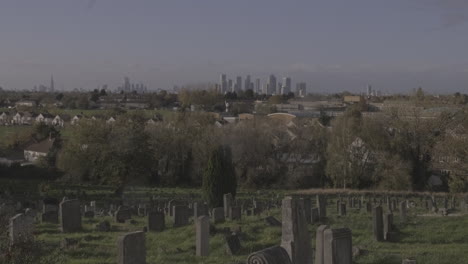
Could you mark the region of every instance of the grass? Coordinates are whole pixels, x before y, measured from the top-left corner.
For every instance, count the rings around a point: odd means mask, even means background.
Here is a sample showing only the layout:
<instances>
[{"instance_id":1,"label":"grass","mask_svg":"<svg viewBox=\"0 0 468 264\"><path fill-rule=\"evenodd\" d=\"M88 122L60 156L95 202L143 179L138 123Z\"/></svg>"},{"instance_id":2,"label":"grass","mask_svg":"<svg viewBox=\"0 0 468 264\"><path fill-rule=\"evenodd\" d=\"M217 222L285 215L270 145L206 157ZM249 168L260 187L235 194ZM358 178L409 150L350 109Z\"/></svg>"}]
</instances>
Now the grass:
<instances>
[{"instance_id":1,"label":"grass","mask_svg":"<svg viewBox=\"0 0 468 264\"><path fill-rule=\"evenodd\" d=\"M348 208L348 215L344 217L337 216L335 202L329 198L327 212L328 218L322 223L329 225L333 228L347 227L352 230L353 245L361 248L364 253L353 260L358 264L400 264L403 258L413 257L420 263L430 264L461 263L468 258L468 216L417 216L428 211L418 208L409 210L410 214L406 223L400 223L398 212L394 214L394 221L398 234L395 242L375 242L372 237L372 216L363 209L354 209ZM158 233L150 232L146 233L147 263L233 263L244 261L249 253L268 247L281 244L281 227L269 227L263 219L270 214L281 220L280 209L274 209L259 216L243 216L242 221L230 222L215 225L217 230L238 225L242 227L241 243L243 248L238 256L228 256L225 252L224 237L220 232L210 237L210 256L203 258L195 257L195 229L193 223L185 227L173 228L171 219L167 216L166 223L166 230ZM38 239L42 240L51 245L57 245L64 237L80 239L79 248L63 251L69 264L87 263L115 263L117 254L116 249L117 238L123 233L140 230L146 225L146 218L140 217L134 217L135 223L116 224L111 217L95 219L83 219L84 232L69 234L58 233L58 225L40 224L37 229ZM151 193L168 194L177 196L192 193L197 194L197 190L191 189L182 189L138 188L129 191L133 198L140 198ZM109 220L114 228L108 233L97 232L93 231L95 224L105 219ZM97 188L95 191L87 190L88 195L107 195L108 188ZM308 225L312 241L315 248L315 231L320 224ZM242 192L241 196L248 197L247 192ZM75 186L72 191L79 187ZM267 192L266 197L271 194Z\"/></svg>"}]
</instances>

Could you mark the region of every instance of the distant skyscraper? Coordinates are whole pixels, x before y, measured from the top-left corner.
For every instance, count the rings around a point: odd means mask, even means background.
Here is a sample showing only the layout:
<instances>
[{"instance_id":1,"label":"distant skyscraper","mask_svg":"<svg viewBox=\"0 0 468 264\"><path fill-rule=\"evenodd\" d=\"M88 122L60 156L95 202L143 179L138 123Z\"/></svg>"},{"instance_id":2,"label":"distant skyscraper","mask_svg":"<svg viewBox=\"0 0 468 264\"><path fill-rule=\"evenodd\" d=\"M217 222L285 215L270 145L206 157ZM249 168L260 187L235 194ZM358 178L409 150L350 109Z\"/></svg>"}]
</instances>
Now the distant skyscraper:
<instances>
[{"instance_id":1,"label":"distant skyscraper","mask_svg":"<svg viewBox=\"0 0 468 264\"><path fill-rule=\"evenodd\" d=\"M236 78L235 91L238 92L242 90L242 78L241 76L237 76Z\"/></svg>"},{"instance_id":2,"label":"distant skyscraper","mask_svg":"<svg viewBox=\"0 0 468 264\"><path fill-rule=\"evenodd\" d=\"M228 82L228 89L230 92L234 92L234 88L232 79L229 79Z\"/></svg>"},{"instance_id":3,"label":"distant skyscraper","mask_svg":"<svg viewBox=\"0 0 468 264\"><path fill-rule=\"evenodd\" d=\"M125 77L124 80L124 85L123 90L126 92L130 92L131 90L131 86L130 81L128 77Z\"/></svg>"},{"instance_id":4,"label":"distant skyscraper","mask_svg":"<svg viewBox=\"0 0 468 264\"><path fill-rule=\"evenodd\" d=\"M54 82L53 75L51 75L51 81L50 88L50 92L54 92L55 87Z\"/></svg>"},{"instance_id":5,"label":"distant skyscraper","mask_svg":"<svg viewBox=\"0 0 468 264\"><path fill-rule=\"evenodd\" d=\"M246 90L251 89L251 79L250 75L247 75L245 80L244 83L244 89Z\"/></svg>"},{"instance_id":6,"label":"distant skyscraper","mask_svg":"<svg viewBox=\"0 0 468 264\"><path fill-rule=\"evenodd\" d=\"M367 96L370 97L372 96L372 87L373 86L369 85L367 87Z\"/></svg>"},{"instance_id":7,"label":"distant skyscraper","mask_svg":"<svg viewBox=\"0 0 468 264\"><path fill-rule=\"evenodd\" d=\"M296 86L296 96L301 97L305 97L307 92L306 89L306 83L302 82L301 83L297 83Z\"/></svg>"},{"instance_id":8,"label":"distant skyscraper","mask_svg":"<svg viewBox=\"0 0 468 264\"><path fill-rule=\"evenodd\" d=\"M283 84L281 93L283 94L287 94L291 92L291 90L292 86L291 88L292 83L291 82L291 78L289 77L284 77L283 80Z\"/></svg>"},{"instance_id":9,"label":"distant skyscraper","mask_svg":"<svg viewBox=\"0 0 468 264\"><path fill-rule=\"evenodd\" d=\"M222 74L220 78L220 87L221 93L226 93L228 89L228 85L227 78L226 74Z\"/></svg>"},{"instance_id":10,"label":"distant skyscraper","mask_svg":"<svg viewBox=\"0 0 468 264\"><path fill-rule=\"evenodd\" d=\"M267 86L267 93L265 94L272 95L270 94L275 94L277 91L277 87L276 78L273 74L269 76L269 78Z\"/></svg>"},{"instance_id":11,"label":"distant skyscraper","mask_svg":"<svg viewBox=\"0 0 468 264\"><path fill-rule=\"evenodd\" d=\"M255 87L254 92L256 93L260 93L258 94L262 93L261 89L261 85L260 80L261 79L257 78L255 83Z\"/></svg>"}]
</instances>

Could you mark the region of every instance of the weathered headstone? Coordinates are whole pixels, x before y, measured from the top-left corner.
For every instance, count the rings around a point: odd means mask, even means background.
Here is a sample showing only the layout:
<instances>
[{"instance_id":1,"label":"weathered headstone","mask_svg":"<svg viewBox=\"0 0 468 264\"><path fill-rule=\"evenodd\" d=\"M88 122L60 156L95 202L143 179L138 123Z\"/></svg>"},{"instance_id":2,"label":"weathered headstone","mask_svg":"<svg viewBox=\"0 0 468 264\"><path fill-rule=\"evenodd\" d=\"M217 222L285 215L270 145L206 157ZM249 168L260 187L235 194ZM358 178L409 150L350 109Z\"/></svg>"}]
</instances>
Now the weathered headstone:
<instances>
[{"instance_id":1,"label":"weathered headstone","mask_svg":"<svg viewBox=\"0 0 468 264\"><path fill-rule=\"evenodd\" d=\"M324 196L318 195L317 194L316 203L316 204L319 210L319 217L322 219L326 218L326 198Z\"/></svg>"},{"instance_id":2,"label":"weathered headstone","mask_svg":"<svg viewBox=\"0 0 468 264\"><path fill-rule=\"evenodd\" d=\"M352 264L352 237L351 230L347 228L342 228L340 229L327 229L323 232L324 240L324 264Z\"/></svg>"},{"instance_id":3,"label":"weathered headstone","mask_svg":"<svg viewBox=\"0 0 468 264\"><path fill-rule=\"evenodd\" d=\"M193 204L194 215L194 219L196 219L201 216L208 216L208 206L206 204L202 203L199 203L197 202Z\"/></svg>"},{"instance_id":4,"label":"weathered headstone","mask_svg":"<svg viewBox=\"0 0 468 264\"><path fill-rule=\"evenodd\" d=\"M188 225L189 223L189 211L187 206L178 205L173 207L173 215L174 227L178 227Z\"/></svg>"},{"instance_id":5,"label":"weathered headstone","mask_svg":"<svg viewBox=\"0 0 468 264\"><path fill-rule=\"evenodd\" d=\"M286 250L283 248L279 246L275 246L266 249L255 252L249 255L247 259L246 264L292 264L292 263L288 254Z\"/></svg>"},{"instance_id":6,"label":"weathered headstone","mask_svg":"<svg viewBox=\"0 0 468 264\"><path fill-rule=\"evenodd\" d=\"M198 217L195 223L196 227L196 256L208 256L209 254L209 238L210 220L208 216L202 216Z\"/></svg>"},{"instance_id":7,"label":"weathered headstone","mask_svg":"<svg viewBox=\"0 0 468 264\"><path fill-rule=\"evenodd\" d=\"M310 235L308 230L304 212L303 203L299 200L287 196L282 202L282 238L281 245L287 252L294 264L308 264L312 263L312 251L310 242Z\"/></svg>"},{"instance_id":8,"label":"weathered headstone","mask_svg":"<svg viewBox=\"0 0 468 264\"><path fill-rule=\"evenodd\" d=\"M372 212L373 216L373 220L372 218L373 224L373 231L374 239L377 241L382 241L384 240L383 219L383 215L382 208L381 206L378 206L374 207Z\"/></svg>"},{"instance_id":9,"label":"weathered headstone","mask_svg":"<svg viewBox=\"0 0 468 264\"><path fill-rule=\"evenodd\" d=\"M319 208L312 208L311 213L311 223L314 224L320 221L319 212Z\"/></svg>"},{"instance_id":10,"label":"weathered headstone","mask_svg":"<svg viewBox=\"0 0 468 264\"><path fill-rule=\"evenodd\" d=\"M234 207L231 207L230 215L230 219L233 220L241 220L241 208L236 206L232 206Z\"/></svg>"},{"instance_id":11,"label":"weathered headstone","mask_svg":"<svg viewBox=\"0 0 468 264\"><path fill-rule=\"evenodd\" d=\"M159 232L164 230L165 228L165 216L164 212L154 211L150 211L148 214L148 230L150 231L154 231Z\"/></svg>"},{"instance_id":12,"label":"weathered headstone","mask_svg":"<svg viewBox=\"0 0 468 264\"><path fill-rule=\"evenodd\" d=\"M224 208L222 207L216 207L218 208L213 208L212 213L213 221L215 224L224 222L225 220Z\"/></svg>"},{"instance_id":13,"label":"weathered headstone","mask_svg":"<svg viewBox=\"0 0 468 264\"><path fill-rule=\"evenodd\" d=\"M33 218L24 214L19 214L9 219L9 227L10 245L13 245L29 241L33 239L34 223Z\"/></svg>"},{"instance_id":14,"label":"weathered headstone","mask_svg":"<svg viewBox=\"0 0 468 264\"><path fill-rule=\"evenodd\" d=\"M59 216L61 227L61 232L76 232L81 230L82 228L81 214L80 203L78 200L65 200L60 203L59 210Z\"/></svg>"},{"instance_id":15,"label":"weathered headstone","mask_svg":"<svg viewBox=\"0 0 468 264\"><path fill-rule=\"evenodd\" d=\"M392 237L393 227L393 214L390 212L389 212L385 214L384 221L384 238L386 241L390 241Z\"/></svg>"},{"instance_id":16,"label":"weathered headstone","mask_svg":"<svg viewBox=\"0 0 468 264\"><path fill-rule=\"evenodd\" d=\"M316 236L316 240L315 259L315 264L324 264L324 231L330 227L326 225L320 225L317 229Z\"/></svg>"},{"instance_id":17,"label":"weathered headstone","mask_svg":"<svg viewBox=\"0 0 468 264\"><path fill-rule=\"evenodd\" d=\"M311 218L311 202L310 198L303 198L304 207L306 220L308 224L309 223L310 224L312 219Z\"/></svg>"},{"instance_id":18,"label":"weathered headstone","mask_svg":"<svg viewBox=\"0 0 468 264\"><path fill-rule=\"evenodd\" d=\"M146 264L146 254L145 239L144 232L139 231L137 232L129 233L124 235L119 238L117 242L118 252L118 257L117 264Z\"/></svg>"},{"instance_id":19,"label":"weathered headstone","mask_svg":"<svg viewBox=\"0 0 468 264\"><path fill-rule=\"evenodd\" d=\"M346 205L345 203L341 203L339 209L339 215L342 216L346 216L347 212L346 211Z\"/></svg>"},{"instance_id":20,"label":"weathered headstone","mask_svg":"<svg viewBox=\"0 0 468 264\"><path fill-rule=\"evenodd\" d=\"M59 222L59 216L58 211L49 211L41 214L41 222L44 223L49 223L58 224Z\"/></svg>"}]
</instances>

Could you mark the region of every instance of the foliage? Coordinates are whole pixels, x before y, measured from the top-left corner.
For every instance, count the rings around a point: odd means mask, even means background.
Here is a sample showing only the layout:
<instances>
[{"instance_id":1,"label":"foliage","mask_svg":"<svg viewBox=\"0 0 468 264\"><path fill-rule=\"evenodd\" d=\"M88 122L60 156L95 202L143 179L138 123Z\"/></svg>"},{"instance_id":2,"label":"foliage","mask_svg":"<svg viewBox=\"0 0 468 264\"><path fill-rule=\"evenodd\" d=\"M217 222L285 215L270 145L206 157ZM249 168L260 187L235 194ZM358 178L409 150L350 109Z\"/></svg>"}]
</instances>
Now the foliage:
<instances>
[{"instance_id":1,"label":"foliage","mask_svg":"<svg viewBox=\"0 0 468 264\"><path fill-rule=\"evenodd\" d=\"M233 197L235 197L237 188L237 181L233 164L232 163L232 156L231 149L227 146L218 146L211 154L204 174L202 190L204 198L212 208L217 207L223 207L223 194L231 193Z\"/></svg>"}]
</instances>

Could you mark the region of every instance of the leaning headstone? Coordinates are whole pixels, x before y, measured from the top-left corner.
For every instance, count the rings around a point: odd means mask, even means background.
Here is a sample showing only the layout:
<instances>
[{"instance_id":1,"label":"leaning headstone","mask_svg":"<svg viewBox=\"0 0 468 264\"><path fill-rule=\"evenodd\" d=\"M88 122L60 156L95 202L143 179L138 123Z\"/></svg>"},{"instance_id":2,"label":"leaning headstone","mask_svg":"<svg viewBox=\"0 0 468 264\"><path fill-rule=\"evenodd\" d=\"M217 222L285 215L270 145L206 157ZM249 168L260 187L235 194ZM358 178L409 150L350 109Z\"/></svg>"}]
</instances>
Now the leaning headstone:
<instances>
[{"instance_id":1,"label":"leaning headstone","mask_svg":"<svg viewBox=\"0 0 468 264\"><path fill-rule=\"evenodd\" d=\"M241 247L241 246L238 234L234 233L230 233L232 234L227 234L225 235L226 245L226 251L230 256L235 255L240 251Z\"/></svg>"},{"instance_id":2,"label":"leaning headstone","mask_svg":"<svg viewBox=\"0 0 468 264\"><path fill-rule=\"evenodd\" d=\"M303 203L299 200L287 196L282 202L282 236L281 245L287 252L294 264L308 264L312 263L312 254L311 241L304 212Z\"/></svg>"},{"instance_id":3,"label":"leaning headstone","mask_svg":"<svg viewBox=\"0 0 468 264\"><path fill-rule=\"evenodd\" d=\"M223 195L223 200L224 210L225 218L230 218L230 214L233 201L233 198L231 193L228 193Z\"/></svg>"},{"instance_id":4,"label":"leaning headstone","mask_svg":"<svg viewBox=\"0 0 468 264\"><path fill-rule=\"evenodd\" d=\"M165 216L164 212L152 211L151 210L148 214L148 230L150 231L154 231L159 232L164 230L165 228Z\"/></svg>"},{"instance_id":5,"label":"leaning headstone","mask_svg":"<svg viewBox=\"0 0 468 264\"><path fill-rule=\"evenodd\" d=\"M19 214L9 219L9 227L10 245L13 245L29 241L33 239L34 222L33 218L24 214Z\"/></svg>"},{"instance_id":6,"label":"leaning headstone","mask_svg":"<svg viewBox=\"0 0 468 264\"><path fill-rule=\"evenodd\" d=\"M330 227L326 225L320 225L317 229L316 236L316 240L315 259L315 264L324 264L324 231Z\"/></svg>"},{"instance_id":7,"label":"leaning headstone","mask_svg":"<svg viewBox=\"0 0 468 264\"><path fill-rule=\"evenodd\" d=\"M189 223L189 211L187 206L178 205L173 207L173 213L174 227L178 227L188 225Z\"/></svg>"},{"instance_id":8,"label":"leaning headstone","mask_svg":"<svg viewBox=\"0 0 468 264\"><path fill-rule=\"evenodd\" d=\"M283 248L279 246L275 246L266 249L255 252L249 255L247 259L246 264L292 264L292 263L288 254L286 250Z\"/></svg>"},{"instance_id":9,"label":"leaning headstone","mask_svg":"<svg viewBox=\"0 0 468 264\"><path fill-rule=\"evenodd\" d=\"M209 236L210 220L208 216L202 216L198 217L195 224L196 226L196 256L208 256L209 254Z\"/></svg>"},{"instance_id":10,"label":"leaning headstone","mask_svg":"<svg viewBox=\"0 0 468 264\"><path fill-rule=\"evenodd\" d=\"M372 212L373 216L373 220L372 218L373 224L373 231L374 239L377 241L382 241L384 240L383 219L383 214L381 205L376 207L374 207Z\"/></svg>"},{"instance_id":11,"label":"leaning headstone","mask_svg":"<svg viewBox=\"0 0 468 264\"><path fill-rule=\"evenodd\" d=\"M352 237L351 230L347 228L342 228L340 229L326 229L323 234L324 238L324 264L352 264Z\"/></svg>"},{"instance_id":12,"label":"leaning headstone","mask_svg":"<svg viewBox=\"0 0 468 264\"><path fill-rule=\"evenodd\" d=\"M218 208L213 208L212 213L213 221L215 224L224 222L225 220L224 208L222 207L216 207Z\"/></svg>"},{"instance_id":13,"label":"leaning headstone","mask_svg":"<svg viewBox=\"0 0 468 264\"><path fill-rule=\"evenodd\" d=\"M81 215L80 202L77 200L65 200L60 203L59 208L59 217L61 225L61 231L65 233L68 232L76 232L82 229Z\"/></svg>"},{"instance_id":14,"label":"leaning headstone","mask_svg":"<svg viewBox=\"0 0 468 264\"><path fill-rule=\"evenodd\" d=\"M146 264L146 254L145 239L144 232L139 231L137 232L129 233L124 235L119 238L117 242L118 252L118 257L117 264Z\"/></svg>"}]
</instances>

